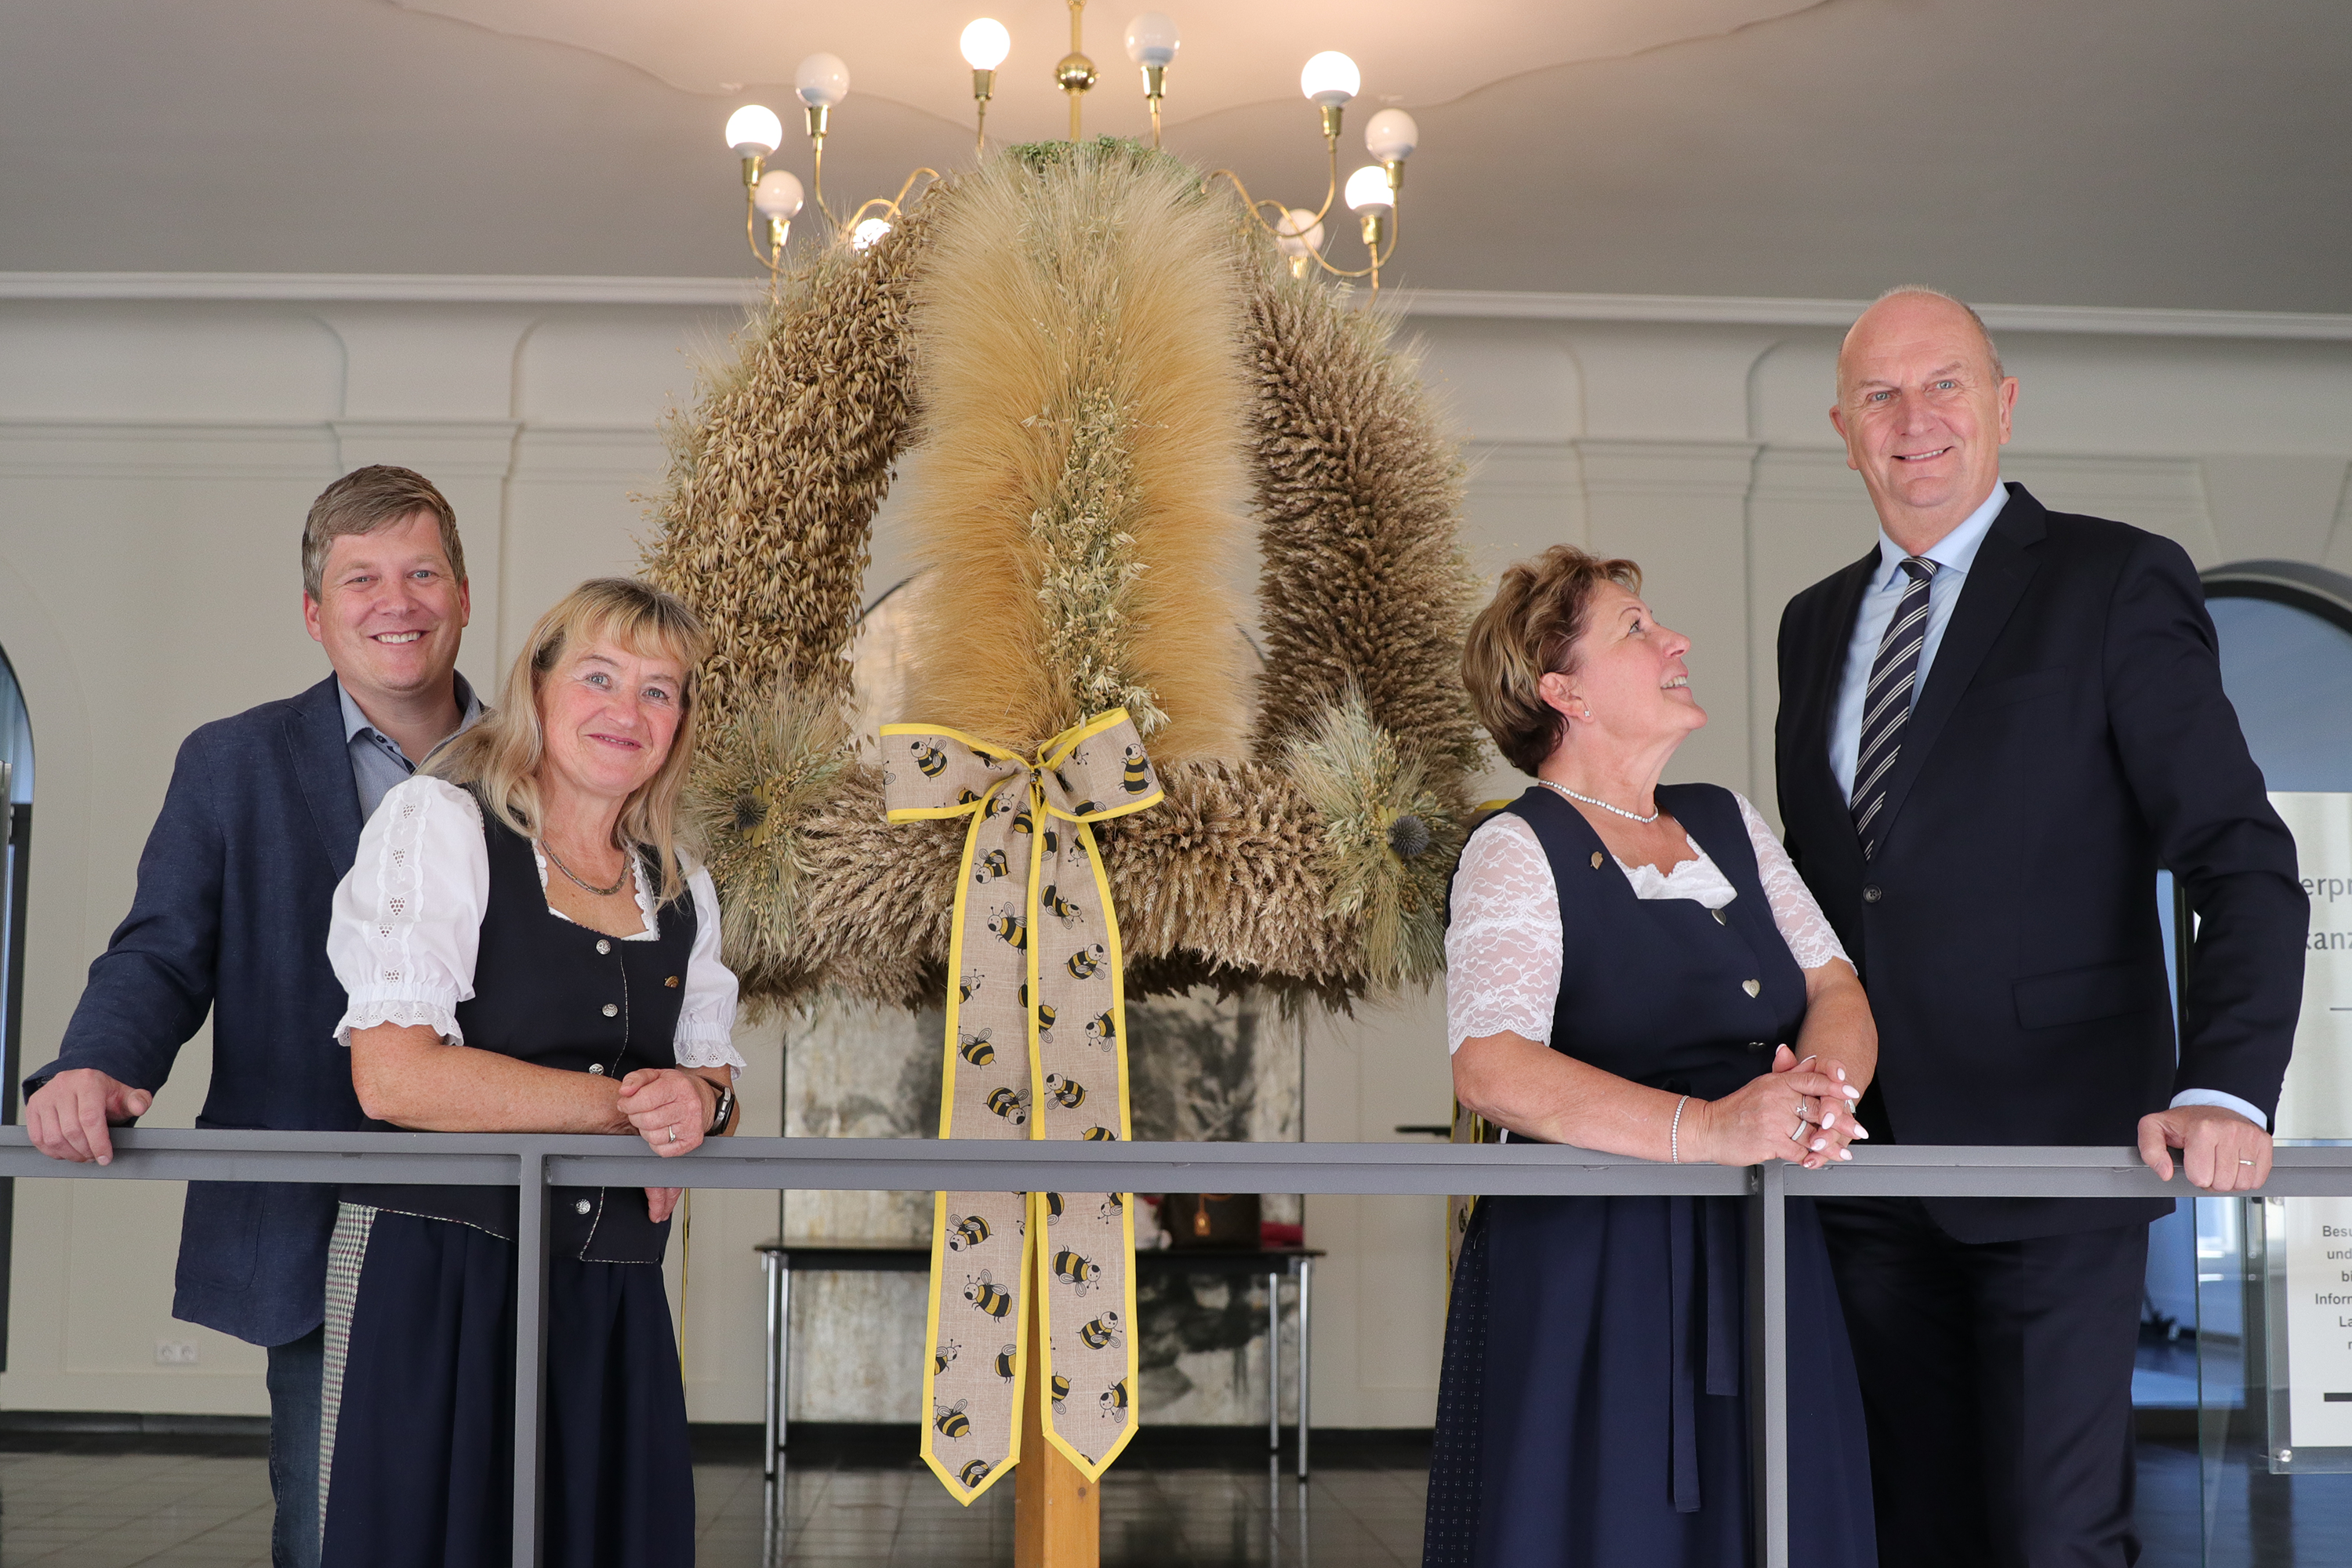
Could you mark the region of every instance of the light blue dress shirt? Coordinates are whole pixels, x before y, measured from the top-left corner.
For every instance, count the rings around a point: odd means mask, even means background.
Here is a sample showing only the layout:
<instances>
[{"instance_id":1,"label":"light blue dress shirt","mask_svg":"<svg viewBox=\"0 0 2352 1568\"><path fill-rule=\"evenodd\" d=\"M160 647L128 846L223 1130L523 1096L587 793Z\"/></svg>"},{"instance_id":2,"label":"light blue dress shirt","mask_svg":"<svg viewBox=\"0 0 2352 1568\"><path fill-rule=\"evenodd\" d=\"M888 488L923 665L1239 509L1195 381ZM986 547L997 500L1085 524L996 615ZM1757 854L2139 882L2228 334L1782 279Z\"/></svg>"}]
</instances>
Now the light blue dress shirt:
<instances>
[{"instance_id":1,"label":"light blue dress shirt","mask_svg":"<svg viewBox=\"0 0 2352 1568\"><path fill-rule=\"evenodd\" d=\"M1851 799L1857 763L1866 692L1881 639L1903 596L1909 577L1900 569L1906 553L1881 529L1879 563L1863 597L1830 728L1830 762L1843 795ZM1927 688L1931 667L1974 560L1989 531L2008 500L2007 486L1998 481L1987 498L1966 520L1922 555L1940 568L1929 584L1929 611L1914 692L1914 706ZM2174 1108L2204 1104L2231 1110L2267 1129L2267 1119L2259 1109L2239 1098L2218 1090L2194 1089L2180 1090L2170 1102Z\"/></svg>"},{"instance_id":2,"label":"light blue dress shirt","mask_svg":"<svg viewBox=\"0 0 2352 1568\"><path fill-rule=\"evenodd\" d=\"M394 742L375 729L338 679L338 689L354 783L358 793L362 822L371 817L390 789L414 774L415 767ZM454 691L461 714L460 726L439 744L472 725L481 716L481 705L462 675L453 675Z\"/></svg>"}]
</instances>

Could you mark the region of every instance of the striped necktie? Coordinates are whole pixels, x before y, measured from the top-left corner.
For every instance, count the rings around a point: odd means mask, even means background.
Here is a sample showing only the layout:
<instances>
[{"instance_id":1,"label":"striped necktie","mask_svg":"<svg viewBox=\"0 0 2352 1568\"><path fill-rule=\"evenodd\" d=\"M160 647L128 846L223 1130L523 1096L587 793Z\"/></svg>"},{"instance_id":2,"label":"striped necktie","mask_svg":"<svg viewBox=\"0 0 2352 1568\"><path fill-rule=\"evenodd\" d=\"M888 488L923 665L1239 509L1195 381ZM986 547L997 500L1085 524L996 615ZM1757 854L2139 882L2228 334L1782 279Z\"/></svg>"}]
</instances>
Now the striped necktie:
<instances>
[{"instance_id":1,"label":"striped necktie","mask_svg":"<svg viewBox=\"0 0 2352 1568\"><path fill-rule=\"evenodd\" d=\"M1912 710L1929 612L1930 583L1939 564L1918 557L1907 557L1899 563L1909 581L1875 655L1865 698L1850 808L1865 859L1874 857L1878 840L1872 827L1885 805L1885 783L1901 749L1900 733Z\"/></svg>"}]
</instances>

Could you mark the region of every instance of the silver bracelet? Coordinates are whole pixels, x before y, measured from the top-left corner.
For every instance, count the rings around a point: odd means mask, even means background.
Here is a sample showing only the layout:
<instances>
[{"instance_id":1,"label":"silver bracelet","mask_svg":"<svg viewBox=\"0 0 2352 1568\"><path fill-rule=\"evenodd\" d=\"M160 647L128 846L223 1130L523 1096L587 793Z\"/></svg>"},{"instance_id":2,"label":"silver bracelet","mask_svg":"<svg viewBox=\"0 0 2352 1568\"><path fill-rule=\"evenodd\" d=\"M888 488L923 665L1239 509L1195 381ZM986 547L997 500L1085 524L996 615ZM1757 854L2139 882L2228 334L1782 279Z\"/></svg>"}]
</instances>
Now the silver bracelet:
<instances>
[{"instance_id":1,"label":"silver bracelet","mask_svg":"<svg viewBox=\"0 0 2352 1568\"><path fill-rule=\"evenodd\" d=\"M1687 1093L1678 1100L1670 1129L1670 1163L1679 1163L1678 1138L1679 1121L1690 1097Z\"/></svg>"}]
</instances>

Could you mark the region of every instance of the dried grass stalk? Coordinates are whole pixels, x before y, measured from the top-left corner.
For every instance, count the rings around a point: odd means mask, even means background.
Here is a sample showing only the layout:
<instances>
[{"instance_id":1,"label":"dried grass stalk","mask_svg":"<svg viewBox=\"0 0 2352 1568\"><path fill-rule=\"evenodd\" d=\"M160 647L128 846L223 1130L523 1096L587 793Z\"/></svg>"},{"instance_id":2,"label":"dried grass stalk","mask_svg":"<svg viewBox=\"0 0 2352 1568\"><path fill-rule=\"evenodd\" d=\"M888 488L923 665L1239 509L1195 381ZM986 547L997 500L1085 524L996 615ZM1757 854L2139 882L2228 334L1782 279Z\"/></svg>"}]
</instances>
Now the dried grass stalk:
<instances>
[{"instance_id":1,"label":"dried grass stalk","mask_svg":"<svg viewBox=\"0 0 2352 1568\"><path fill-rule=\"evenodd\" d=\"M1130 144L1107 141L1017 150L963 177L940 196L912 320L915 369L922 385L924 465L906 517L917 558L931 569L909 633L908 717L1027 748L1105 709L1125 705L1138 716L1159 763L1234 753L1244 729L1246 694L1227 571L1244 528L1242 300L1232 227L1184 164Z\"/></svg>"},{"instance_id":2,"label":"dried grass stalk","mask_svg":"<svg viewBox=\"0 0 2352 1568\"><path fill-rule=\"evenodd\" d=\"M1430 786L1425 762L1401 748L1393 736L1374 723L1360 693L1351 688L1320 713L1309 732L1292 738L1286 758L1288 775L1318 816L1332 917L1359 923L1363 933L1362 965L1372 985L1384 987L1429 983L1444 970L1444 900L1464 839L1462 802Z\"/></svg>"},{"instance_id":3,"label":"dried grass stalk","mask_svg":"<svg viewBox=\"0 0 2352 1568\"><path fill-rule=\"evenodd\" d=\"M909 417L905 321L911 278L924 250L932 197L926 195L867 251L831 246L788 279L780 306L755 318L739 337L740 358L713 374L691 416L672 419L670 486L652 513L660 530L644 553L645 576L695 605L713 635L714 652L706 671L704 734L721 733L741 708L761 703L778 684L837 700L850 689L845 650L858 611L872 520L885 495Z\"/></svg>"},{"instance_id":4,"label":"dried grass stalk","mask_svg":"<svg viewBox=\"0 0 2352 1568\"><path fill-rule=\"evenodd\" d=\"M1433 785L1450 795L1479 761L1481 739L1459 678L1460 657L1476 592L1456 542L1464 474L1457 444L1446 436L1409 357L1391 345L1390 319L1348 307L1324 284L1294 279L1269 244L1255 247L1256 276L1249 300L1249 332L1255 380L1253 477L1261 520L1260 616L1266 658L1252 754L1277 759L1354 686L1373 722L1430 766Z\"/></svg>"}]
</instances>

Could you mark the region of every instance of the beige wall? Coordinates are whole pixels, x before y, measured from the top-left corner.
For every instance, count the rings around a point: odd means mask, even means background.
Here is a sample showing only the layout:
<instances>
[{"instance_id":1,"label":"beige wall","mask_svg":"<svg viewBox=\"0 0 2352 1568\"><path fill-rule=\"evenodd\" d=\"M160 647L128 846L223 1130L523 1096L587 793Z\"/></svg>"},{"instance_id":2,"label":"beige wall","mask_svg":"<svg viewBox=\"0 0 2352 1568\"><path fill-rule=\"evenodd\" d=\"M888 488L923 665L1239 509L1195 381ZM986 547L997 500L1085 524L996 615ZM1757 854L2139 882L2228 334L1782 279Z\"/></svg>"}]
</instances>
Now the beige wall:
<instances>
[{"instance_id":1,"label":"beige wall","mask_svg":"<svg viewBox=\"0 0 2352 1568\"><path fill-rule=\"evenodd\" d=\"M348 466L404 461L438 478L461 510L476 594L464 669L487 683L542 607L583 575L627 568L664 462L655 421L692 388L692 355L723 341L735 315L717 289L603 289L601 302L544 303L528 289L383 289L383 300L0 300L0 641L25 687L37 742L37 788L24 1057L45 1061L78 995L83 970L129 902L137 855L187 729L319 679L325 661L300 631L295 541L310 497ZM1736 784L1770 811L1771 641L1785 598L1869 546L1873 520L1826 426L1834 312L1740 301L1582 302L1535 296L1424 300L1414 324L1473 462L1466 546L1481 574L1562 538L1643 561L1661 618L1695 637L1694 676L1713 722L1683 751L1675 773ZM2055 505L2117 516L2179 538L2200 563L2278 556L2352 568L2345 481L2352 453L2352 351L2344 322L2042 312L2002 343L2024 386L2008 471ZM158 1184L20 1183L4 1407L229 1414L266 1409L257 1351L168 1318L179 1191ZM1438 1205L1425 1199L1309 1199L1309 1237L1333 1253L1318 1278L1316 1419L1331 1426L1426 1425L1433 1399L1443 1297ZM1440 997L1429 995L1309 1026L1307 1136L1391 1141L1394 1125L1444 1121L1448 1100ZM696 1204L688 1321L690 1405L698 1420L757 1419L760 1297L749 1246L773 1230L773 1199L710 1192ZM187 1125L201 1100L208 1047L200 1035L157 1104L153 1124ZM773 1131L775 1103L757 1089L773 1037L749 1041L751 1131ZM156 1364L157 1341L194 1342L194 1366ZM898 574L886 521L872 579L884 586Z\"/></svg>"}]
</instances>

